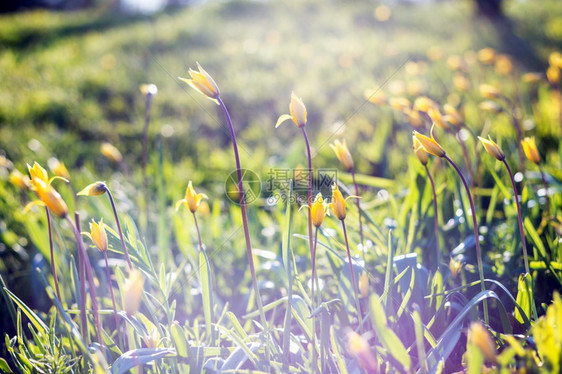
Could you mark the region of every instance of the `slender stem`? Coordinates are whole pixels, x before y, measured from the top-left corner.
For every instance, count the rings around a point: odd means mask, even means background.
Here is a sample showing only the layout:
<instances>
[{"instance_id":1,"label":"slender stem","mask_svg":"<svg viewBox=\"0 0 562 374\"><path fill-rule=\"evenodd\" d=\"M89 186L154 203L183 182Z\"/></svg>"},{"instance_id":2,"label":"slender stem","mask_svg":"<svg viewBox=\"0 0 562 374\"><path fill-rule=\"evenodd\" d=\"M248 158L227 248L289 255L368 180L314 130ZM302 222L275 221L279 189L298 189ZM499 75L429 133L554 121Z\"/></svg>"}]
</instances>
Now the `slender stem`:
<instances>
[{"instance_id":1,"label":"slender stem","mask_svg":"<svg viewBox=\"0 0 562 374\"><path fill-rule=\"evenodd\" d=\"M522 221L521 210L519 202L518 194L512 172L506 160L504 158L502 161L506 167L512 184L517 211L519 228L521 239L524 258L525 272L529 274L529 265L526 247L526 242L524 234L523 222Z\"/></svg>"},{"instance_id":2,"label":"slender stem","mask_svg":"<svg viewBox=\"0 0 562 374\"><path fill-rule=\"evenodd\" d=\"M148 222L149 207L148 206L148 179L146 169L148 158L148 131L149 127L152 102L153 95L149 92L146 97L145 111L145 115L143 131L142 150L142 163L143 185L143 189L145 201L145 211L146 221Z\"/></svg>"},{"instance_id":3,"label":"slender stem","mask_svg":"<svg viewBox=\"0 0 562 374\"><path fill-rule=\"evenodd\" d=\"M78 250L78 267L80 287L80 307L81 317L82 331L82 335L86 342L89 340L87 323L86 308L86 287L85 272L84 261L82 251Z\"/></svg>"},{"instance_id":4,"label":"slender stem","mask_svg":"<svg viewBox=\"0 0 562 374\"><path fill-rule=\"evenodd\" d=\"M73 223L71 219L67 216L65 217L73 231L76 240L83 259L83 265L85 269L87 280L90 285L89 289L92 302L92 308L96 330L97 335L100 346L103 346L103 339L101 331L102 331L98 312L99 310L97 300L97 295L95 289L95 285L92 274L91 269L91 265L82 240L80 232L79 219L78 213L75 214L76 227Z\"/></svg>"},{"instance_id":5,"label":"slender stem","mask_svg":"<svg viewBox=\"0 0 562 374\"><path fill-rule=\"evenodd\" d=\"M62 299L61 299L59 287L56 270L54 253L52 233L52 227L50 214L49 209L45 206L46 211L48 227L49 240L51 267L54 280L55 287L58 299L62 304Z\"/></svg>"},{"instance_id":6,"label":"slender stem","mask_svg":"<svg viewBox=\"0 0 562 374\"><path fill-rule=\"evenodd\" d=\"M427 165L424 165L427 175L430 181L433 196L434 214L434 230L436 245L436 270L439 270L440 258L439 232L439 226L437 197L435 187L434 181L428 168Z\"/></svg>"},{"instance_id":7,"label":"slender stem","mask_svg":"<svg viewBox=\"0 0 562 374\"><path fill-rule=\"evenodd\" d=\"M548 186L545 175L542 169L539 165L539 171L540 171L543 184L545 190L545 194L546 202L545 200L547 217L548 219L550 216L550 202L548 194Z\"/></svg>"},{"instance_id":8,"label":"slender stem","mask_svg":"<svg viewBox=\"0 0 562 374\"><path fill-rule=\"evenodd\" d=\"M511 112L511 116L512 125L515 130L517 139L517 147L519 158L519 166L522 172L524 170L525 160L525 156L521 145L522 137L522 133L520 123L517 117L517 112L516 108L514 104L508 97L501 95L501 97L506 103L509 107Z\"/></svg>"},{"instance_id":9,"label":"slender stem","mask_svg":"<svg viewBox=\"0 0 562 374\"><path fill-rule=\"evenodd\" d=\"M355 277L353 269L353 264L349 246L346 227L344 218L341 220L342 224L343 230L346 247L348 259L350 267L351 275L351 279L353 286L354 293L356 306L357 310L359 323L360 325L360 329L363 330L363 317L360 304L359 294Z\"/></svg>"},{"instance_id":10,"label":"slender stem","mask_svg":"<svg viewBox=\"0 0 562 374\"><path fill-rule=\"evenodd\" d=\"M247 218L246 205L244 199L245 198L239 155L236 138L231 118L225 105L220 96L217 100L225 116L229 127L235 158L238 180L238 190L241 197L240 202L245 238L247 253L254 291L255 293L261 320L264 329L267 329L267 324L257 281L250 238L248 222Z\"/></svg>"},{"instance_id":11,"label":"slender stem","mask_svg":"<svg viewBox=\"0 0 562 374\"><path fill-rule=\"evenodd\" d=\"M108 258L107 255L107 251L103 251L105 263L107 282L108 280L108 285L110 292L114 312L115 328L116 330L118 327L118 318L116 304L113 289L111 282L111 276L109 268Z\"/></svg>"},{"instance_id":12,"label":"slender stem","mask_svg":"<svg viewBox=\"0 0 562 374\"><path fill-rule=\"evenodd\" d=\"M468 152L468 150L464 141L459 136L458 139L459 144L460 144L463 155L463 159L471 180L471 185L474 185L474 175Z\"/></svg>"},{"instance_id":13,"label":"slender stem","mask_svg":"<svg viewBox=\"0 0 562 374\"><path fill-rule=\"evenodd\" d=\"M316 306L315 301L315 291L316 269L316 255L317 241L317 237L319 229L320 228L316 227L314 235L314 240L313 249L311 253L312 271L312 277L311 282L312 280L311 293L313 306L313 310Z\"/></svg>"},{"instance_id":14,"label":"slender stem","mask_svg":"<svg viewBox=\"0 0 562 374\"><path fill-rule=\"evenodd\" d=\"M133 266L126 246L125 243L120 223L114 200L111 192L107 186L105 188L108 194L111 204L116 222L117 227L123 251L127 261L130 270L132 270Z\"/></svg>"},{"instance_id":15,"label":"slender stem","mask_svg":"<svg viewBox=\"0 0 562 374\"><path fill-rule=\"evenodd\" d=\"M301 127L302 132L305 140L307 153L308 163L308 193L307 198L308 208L308 227L310 248L311 254L313 250L313 243L312 238L313 234L311 213L312 215L312 170L311 153L309 140L306 131L304 127Z\"/></svg>"},{"instance_id":16,"label":"slender stem","mask_svg":"<svg viewBox=\"0 0 562 374\"><path fill-rule=\"evenodd\" d=\"M193 216L197 233L198 234L199 250L202 251L203 249L202 239L201 236L199 227L197 218L195 213L193 211Z\"/></svg>"},{"instance_id":17,"label":"slender stem","mask_svg":"<svg viewBox=\"0 0 562 374\"><path fill-rule=\"evenodd\" d=\"M363 233L362 216L362 212L360 204L360 200L358 197L356 200L358 211L359 229L361 246L362 246L363 257L365 257L365 253L366 249L364 246L364 237ZM350 171L352 178L355 190L355 194L359 197L359 191L358 186L356 180L355 171L353 167Z\"/></svg>"},{"instance_id":18,"label":"slender stem","mask_svg":"<svg viewBox=\"0 0 562 374\"><path fill-rule=\"evenodd\" d=\"M468 196L471 209L476 249L477 262L481 287L481 291L485 291L485 289L481 251L479 239L478 226L476 216L476 212L471 193L468 185L462 173L456 164L446 155L442 156L450 163L458 174L462 181ZM485 299L484 304L484 319L487 324L489 320L487 303Z\"/></svg>"}]
</instances>

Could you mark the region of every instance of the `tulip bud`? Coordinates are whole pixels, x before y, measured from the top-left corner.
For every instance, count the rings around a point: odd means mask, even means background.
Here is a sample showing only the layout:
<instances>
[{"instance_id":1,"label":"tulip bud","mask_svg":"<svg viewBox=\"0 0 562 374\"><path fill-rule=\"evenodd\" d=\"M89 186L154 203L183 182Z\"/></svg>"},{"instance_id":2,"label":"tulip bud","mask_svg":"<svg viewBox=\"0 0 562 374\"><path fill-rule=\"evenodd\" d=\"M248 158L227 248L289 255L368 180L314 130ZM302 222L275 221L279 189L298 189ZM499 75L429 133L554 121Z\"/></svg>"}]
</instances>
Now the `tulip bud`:
<instances>
[{"instance_id":1,"label":"tulip bud","mask_svg":"<svg viewBox=\"0 0 562 374\"><path fill-rule=\"evenodd\" d=\"M129 315L133 315L139 310L143 290L144 280L141 272L137 269L133 269L130 274L123 287L123 303L125 311Z\"/></svg>"},{"instance_id":2,"label":"tulip bud","mask_svg":"<svg viewBox=\"0 0 562 374\"><path fill-rule=\"evenodd\" d=\"M499 146L489 137L489 139L481 138L483 137L478 137L478 138L484 146L484 147L488 153L496 158L497 160L502 161L505 159L505 155Z\"/></svg>"},{"instance_id":3,"label":"tulip bud","mask_svg":"<svg viewBox=\"0 0 562 374\"><path fill-rule=\"evenodd\" d=\"M535 141L535 137L525 137L521 142L522 147L525 154L528 159L532 162L538 165L541 161L541 157L538 151L537 146Z\"/></svg>"},{"instance_id":4,"label":"tulip bud","mask_svg":"<svg viewBox=\"0 0 562 374\"><path fill-rule=\"evenodd\" d=\"M416 131L413 132L414 137L417 139L425 150L427 152L436 156L441 157L445 156L446 152L435 140L433 134L433 127L431 133L431 138L421 134Z\"/></svg>"},{"instance_id":5,"label":"tulip bud","mask_svg":"<svg viewBox=\"0 0 562 374\"><path fill-rule=\"evenodd\" d=\"M353 160L350 152L347 146L346 141L340 142L339 140L335 140L334 144L330 144L330 147L335 151L336 155L339 160L344 166L346 170L350 171L354 166Z\"/></svg>"},{"instance_id":6,"label":"tulip bud","mask_svg":"<svg viewBox=\"0 0 562 374\"><path fill-rule=\"evenodd\" d=\"M100 150L103 155L108 159L113 162L117 163L121 162L123 158L121 153L116 147L109 143L105 142L100 146Z\"/></svg>"},{"instance_id":7,"label":"tulip bud","mask_svg":"<svg viewBox=\"0 0 562 374\"><path fill-rule=\"evenodd\" d=\"M98 181L96 182L91 184L87 186L79 192L78 191L77 195L82 196L97 196L102 194L106 192L107 190L107 186L104 182Z\"/></svg>"},{"instance_id":8,"label":"tulip bud","mask_svg":"<svg viewBox=\"0 0 562 374\"><path fill-rule=\"evenodd\" d=\"M101 218L98 224L93 219L90 225L90 235L93 242L100 252L105 252L108 248L108 240L103 221Z\"/></svg>"}]
</instances>

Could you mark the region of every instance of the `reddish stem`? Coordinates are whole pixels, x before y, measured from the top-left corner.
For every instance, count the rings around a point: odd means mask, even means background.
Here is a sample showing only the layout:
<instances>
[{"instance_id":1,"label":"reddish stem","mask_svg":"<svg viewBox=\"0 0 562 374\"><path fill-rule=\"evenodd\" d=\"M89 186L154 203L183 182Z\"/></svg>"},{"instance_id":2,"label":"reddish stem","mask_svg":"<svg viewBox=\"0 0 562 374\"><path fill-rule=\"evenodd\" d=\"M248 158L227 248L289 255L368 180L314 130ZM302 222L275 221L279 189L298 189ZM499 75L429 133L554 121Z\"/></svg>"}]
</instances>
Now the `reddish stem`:
<instances>
[{"instance_id":1,"label":"reddish stem","mask_svg":"<svg viewBox=\"0 0 562 374\"><path fill-rule=\"evenodd\" d=\"M346 247L348 259L350 267L351 275L351 279L353 286L357 311L358 315L358 318L362 331L363 327L363 317L360 304L359 293L357 288L357 284L355 278L352 259L350 252L349 244L348 240L346 227L344 219L341 220L342 224L343 230Z\"/></svg>"},{"instance_id":2,"label":"reddish stem","mask_svg":"<svg viewBox=\"0 0 562 374\"><path fill-rule=\"evenodd\" d=\"M109 189L109 187L105 186L105 190L107 191L115 218L118 231L123 250L129 267L129 270L132 270L133 266L125 243L120 223L114 200L111 192Z\"/></svg>"},{"instance_id":3,"label":"reddish stem","mask_svg":"<svg viewBox=\"0 0 562 374\"><path fill-rule=\"evenodd\" d=\"M113 307L114 311L115 327L117 330L118 326L118 317L115 299L113 290L111 282L111 275L110 273L108 259L107 255L107 251L103 251L106 268L106 275L110 292Z\"/></svg>"},{"instance_id":4,"label":"reddish stem","mask_svg":"<svg viewBox=\"0 0 562 374\"><path fill-rule=\"evenodd\" d=\"M439 270L440 258L439 232L438 213L438 209L437 198L434 181L427 166L428 165L424 165L426 172L431 184L432 192L433 196L434 214L434 230L436 245L436 269Z\"/></svg>"},{"instance_id":5,"label":"reddish stem","mask_svg":"<svg viewBox=\"0 0 562 374\"><path fill-rule=\"evenodd\" d=\"M49 209L45 206L46 211L48 227L49 241L51 266L52 270L57 297L62 304L57 276L55 262L53 243L52 232L52 227L50 214Z\"/></svg>"}]
</instances>

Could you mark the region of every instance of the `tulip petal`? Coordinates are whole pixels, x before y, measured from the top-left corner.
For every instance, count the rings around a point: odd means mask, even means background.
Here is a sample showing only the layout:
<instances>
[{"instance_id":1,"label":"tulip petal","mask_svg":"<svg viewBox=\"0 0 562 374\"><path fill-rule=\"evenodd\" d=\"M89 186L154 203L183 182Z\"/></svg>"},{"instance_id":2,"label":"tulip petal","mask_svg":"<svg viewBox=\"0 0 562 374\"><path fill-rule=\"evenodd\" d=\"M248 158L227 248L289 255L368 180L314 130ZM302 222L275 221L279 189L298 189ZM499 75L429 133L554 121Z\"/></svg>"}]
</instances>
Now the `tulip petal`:
<instances>
[{"instance_id":1,"label":"tulip petal","mask_svg":"<svg viewBox=\"0 0 562 374\"><path fill-rule=\"evenodd\" d=\"M277 128L284 122L292 119L291 115L288 114L284 114L279 117L275 126L275 128Z\"/></svg>"}]
</instances>

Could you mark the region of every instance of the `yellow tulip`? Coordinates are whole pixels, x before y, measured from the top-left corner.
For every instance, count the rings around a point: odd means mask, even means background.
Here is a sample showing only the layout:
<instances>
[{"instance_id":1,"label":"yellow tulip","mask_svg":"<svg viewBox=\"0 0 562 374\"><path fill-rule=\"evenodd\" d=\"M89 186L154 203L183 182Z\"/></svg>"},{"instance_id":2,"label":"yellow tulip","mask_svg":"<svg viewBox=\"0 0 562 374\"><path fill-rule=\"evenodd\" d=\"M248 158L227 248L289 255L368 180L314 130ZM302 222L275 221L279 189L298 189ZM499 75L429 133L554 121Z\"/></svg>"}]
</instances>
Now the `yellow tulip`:
<instances>
[{"instance_id":1,"label":"yellow tulip","mask_svg":"<svg viewBox=\"0 0 562 374\"><path fill-rule=\"evenodd\" d=\"M552 66L559 67L557 68L562 68L562 55L560 52L556 51L554 52L552 52L549 57L549 64Z\"/></svg>"},{"instance_id":2,"label":"yellow tulip","mask_svg":"<svg viewBox=\"0 0 562 374\"><path fill-rule=\"evenodd\" d=\"M108 159L113 162L118 163L122 161L123 157L120 151L113 145L109 143L105 142L100 146L100 150L103 155Z\"/></svg>"},{"instance_id":3,"label":"yellow tulip","mask_svg":"<svg viewBox=\"0 0 562 374\"><path fill-rule=\"evenodd\" d=\"M513 65L510 57L506 55L498 55L495 61L495 68L496 72L500 75L506 76L506 75L510 74L513 68Z\"/></svg>"},{"instance_id":4,"label":"yellow tulip","mask_svg":"<svg viewBox=\"0 0 562 374\"><path fill-rule=\"evenodd\" d=\"M428 157L427 153L418 139L414 136L413 137L413 146L415 154L418 159L423 165L427 165L428 161Z\"/></svg>"},{"instance_id":5,"label":"yellow tulip","mask_svg":"<svg viewBox=\"0 0 562 374\"><path fill-rule=\"evenodd\" d=\"M488 153L497 159L497 160L502 161L505 159L505 155L501 148L489 137L489 139L486 139L479 136L478 138L484 146L484 147Z\"/></svg>"},{"instance_id":6,"label":"yellow tulip","mask_svg":"<svg viewBox=\"0 0 562 374\"><path fill-rule=\"evenodd\" d=\"M476 345L488 361L494 363L496 362L496 346L493 341L488 331L480 322L475 322L470 326L468 335L471 342Z\"/></svg>"},{"instance_id":7,"label":"yellow tulip","mask_svg":"<svg viewBox=\"0 0 562 374\"><path fill-rule=\"evenodd\" d=\"M450 70L455 71L465 71L467 70L466 63L461 57L457 55L453 55L448 58L446 62Z\"/></svg>"},{"instance_id":8,"label":"yellow tulip","mask_svg":"<svg viewBox=\"0 0 562 374\"><path fill-rule=\"evenodd\" d=\"M462 268L462 263L458 261L457 261L452 257L450 258L449 267L453 280L456 279Z\"/></svg>"},{"instance_id":9,"label":"yellow tulip","mask_svg":"<svg viewBox=\"0 0 562 374\"><path fill-rule=\"evenodd\" d=\"M546 72L546 75L549 82L553 84L557 84L560 79L560 68L556 66L549 66L549 67Z\"/></svg>"},{"instance_id":10,"label":"yellow tulip","mask_svg":"<svg viewBox=\"0 0 562 374\"><path fill-rule=\"evenodd\" d=\"M10 183L21 189L24 189L30 186L30 180L28 176L23 174L19 171L19 170L15 169L10 173L9 179Z\"/></svg>"},{"instance_id":11,"label":"yellow tulip","mask_svg":"<svg viewBox=\"0 0 562 374\"><path fill-rule=\"evenodd\" d=\"M536 83L540 82L543 78L543 74L534 72L531 72L523 74L522 78L523 82L528 83Z\"/></svg>"},{"instance_id":12,"label":"yellow tulip","mask_svg":"<svg viewBox=\"0 0 562 374\"><path fill-rule=\"evenodd\" d=\"M68 208L66 204L59 193L49 184L36 176L32 181L33 189L37 194L42 203L50 210L56 215L62 218L66 217L68 213Z\"/></svg>"},{"instance_id":13,"label":"yellow tulip","mask_svg":"<svg viewBox=\"0 0 562 374\"><path fill-rule=\"evenodd\" d=\"M525 154L528 159L532 162L538 165L541 161L541 157L538 151L537 146L535 141L535 137L525 137L521 142L522 147Z\"/></svg>"},{"instance_id":14,"label":"yellow tulip","mask_svg":"<svg viewBox=\"0 0 562 374\"><path fill-rule=\"evenodd\" d=\"M431 108L436 108L437 104L431 99L425 96L419 96L421 97L417 97L414 101L413 108L414 111L418 111L427 112Z\"/></svg>"},{"instance_id":15,"label":"yellow tulip","mask_svg":"<svg viewBox=\"0 0 562 374\"><path fill-rule=\"evenodd\" d=\"M379 89L380 90L369 90L365 91L365 98L372 103L376 105L385 105L388 103L388 99L386 95L383 91Z\"/></svg>"},{"instance_id":16,"label":"yellow tulip","mask_svg":"<svg viewBox=\"0 0 562 374\"><path fill-rule=\"evenodd\" d=\"M108 248L108 240L107 235L103 221L101 218L98 224L93 219L90 223L90 235L93 242L100 252L105 252Z\"/></svg>"},{"instance_id":17,"label":"yellow tulip","mask_svg":"<svg viewBox=\"0 0 562 374\"><path fill-rule=\"evenodd\" d=\"M389 103L391 107L397 110L404 112L411 109L411 101L404 97L395 97L389 99Z\"/></svg>"},{"instance_id":18,"label":"yellow tulip","mask_svg":"<svg viewBox=\"0 0 562 374\"><path fill-rule=\"evenodd\" d=\"M280 126L284 121L291 119L297 127L302 128L306 125L307 121L307 112L306 108L302 99L296 96L294 92L292 92L291 97L291 101L289 106L290 114L284 114L279 117L275 126L276 128Z\"/></svg>"},{"instance_id":19,"label":"yellow tulip","mask_svg":"<svg viewBox=\"0 0 562 374\"><path fill-rule=\"evenodd\" d=\"M496 54L495 50L491 48L484 48L479 51L478 52L478 58L481 62L485 64L489 64L493 63L495 58Z\"/></svg>"},{"instance_id":20,"label":"yellow tulip","mask_svg":"<svg viewBox=\"0 0 562 374\"><path fill-rule=\"evenodd\" d=\"M501 95L499 89L492 85L488 84L481 84L479 87L480 92L483 97L490 99L495 99L500 97Z\"/></svg>"},{"instance_id":21,"label":"yellow tulip","mask_svg":"<svg viewBox=\"0 0 562 374\"><path fill-rule=\"evenodd\" d=\"M321 193L318 193L316 196L314 201L311 207L311 216L312 222L315 227L320 227L322 224L327 213L328 207L324 201Z\"/></svg>"},{"instance_id":22,"label":"yellow tulip","mask_svg":"<svg viewBox=\"0 0 562 374\"><path fill-rule=\"evenodd\" d=\"M339 140L335 140L334 144L330 144L330 147L335 151L336 155L339 160L344 166L346 170L350 171L354 167L354 163L350 152L347 146L346 141L340 142Z\"/></svg>"},{"instance_id":23,"label":"yellow tulip","mask_svg":"<svg viewBox=\"0 0 562 374\"><path fill-rule=\"evenodd\" d=\"M67 180L70 180L70 175L68 170L64 164L64 163L55 158L51 158L48 162L48 165L55 175L63 178Z\"/></svg>"},{"instance_id":24,"label":"yellow tulip","mask_svg":"<svg viewBox=\"0 0 562 374\"><path fill-rule=\"evenodd\" d=\"M416 139L420 142L425 151L436 156L440 157L444 157L446 153L444 149L435 141L433 133L433 126L430 133L431 134L431 138L421 134L414 130L413 134Z\"/></svg>"},{"instance_id":25,"label":"yellow tulip","mask_svg":"<svg viewBox=\"0 0 562 374\"><path fill-rule=\"evenodd\" d=\"M490 100L487 100L482 102L478 105L480 109L481 109L488 112L495 113L500 113L504 110L501 106L494 102Z\"/></svg>"},{"instance_id":26,"label":"yellow tulip","mask_svg":"<svg viewBox=\"0 0 562 374\"><path fill-rule=\"evenodd\" d=\"M217 85L213 79L201 66L197 61L198 72L192 69L189 69L189 74L192 79L188 79L179 77L179 79L187 83L193 88L204 95L213 100L218 99L220 95L220 91Z\"/></svg>"},{"instance_id":27,"label":"yellow tulip","mask_svg":"<svg viewBox=\"0 0 562 374\"><path fill-rule=\"evenodd\" d=\"M185 193L185 198L181 200L176 203L176 212L182 204L188 208L192 213L196 212L202 199L207 197L206 195L201 193L197 194L194 189L191 181L190 180Z\"/></svg>"},{"instance_id":28,"label":"yellow tulip","mask_svg":"<svg viewBox=\"0 0 562 374\"><path fill-rule=\"evenodd\" d=\"M29 165L27 165L31 180L39 179L48 184L49 182L48 174L46 170L38 163L34 161L33 167L28 164Z\"/></svg>"},{"instance_id":29,"label":"yellow tulip","mask_svg":"<svg viewBox=\"0 0 562 374\"><path fill-rule=\"evenodd\" d=\"M98 181L96 182L91 184L87 186L79 192L78 191L77 195L82 196L96 196L101 195L107 191L107 187L105 183L105 182Z\"/></svg>"},{"instance_id":30,"label":"yellow tulip","mask_svg":"<svg viewBox=\"0 0 562 374\"><path fill-rule=\"evenodd\" d=\"M368 344L367 340L360 335L354 331L350 329L346 334L347 342L349 353L357 359L360 364L367 372L376 373L378 370L378 365L377 360Z\"/></svg>"},{"instance_id":31,"label":"yellow tulip","mask_svg":"<svg viewBox=\"0 0 562 374\"><path fill-rule=\"evenodd\" d=\"M139 309L142 296L143 289L144 283L144 279L141 272L137 269L133 269L130 274L123 287L123 303L125 311L129 315L134 315Z\"/></svg>"},{"instance_id":32,"label":"yellow tulip","mask_svg":"<svg viewBox=\"0 0 562 374\"><path fill-rule=\"evenodd\" d=\"M335 182L332 186L332 197L331 202L329 206L332 210L338 219L342 220L346 218L346 201L350 198L358 198L358 196L353 196L351 195L344 199L342 194L339 189Z\"/></svg>"},{"instance_id":33,"label":"yellow tulip","mask_svg":"<svg viewBox=\"0 0 562 374\"><path fill-rule=\"evenodd\" d=\"M424 123L423 119L418 111L414 110L405 110L404 114L405 113L412 127L418 128L422 127Z\"/></svg>"},{"instance_id":34,"label":"yellow tulip","mask_svg":"<svg viewBox=\"0 0 562 374\"><path fill-rule=\"evenodd\" d=\"M436 126L440 128L445 130L449 130L449 126L438 109L434 107L430 107L427 113L428 115Z\"/></svg>"},{"instance_id":35,"label":"yellow tulip","mask_svg":"<svg viewBox=\"0 0 562 374\"><path fill-rule=\"evenodd\" d=\"M368 273L365 271L363 271L360 276L358 281L358 285L360 293L363 298L367 298L369 293L369 282Z\"/></svg>"},{"instance_id":36,"label":"yellow tulip","mask_svg":"<svg viewBox=\"0 0 562 374\"><path fill-rule=\"evenodd\" d=\"M462 117L455 107L449 104L445 104L443 107L444 111L447 115L446 120L455 126L460 127L464 122Z\"/></svg>"}]
</instances>

